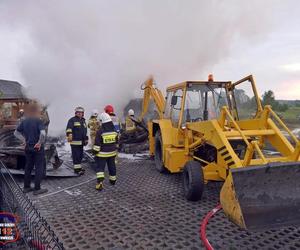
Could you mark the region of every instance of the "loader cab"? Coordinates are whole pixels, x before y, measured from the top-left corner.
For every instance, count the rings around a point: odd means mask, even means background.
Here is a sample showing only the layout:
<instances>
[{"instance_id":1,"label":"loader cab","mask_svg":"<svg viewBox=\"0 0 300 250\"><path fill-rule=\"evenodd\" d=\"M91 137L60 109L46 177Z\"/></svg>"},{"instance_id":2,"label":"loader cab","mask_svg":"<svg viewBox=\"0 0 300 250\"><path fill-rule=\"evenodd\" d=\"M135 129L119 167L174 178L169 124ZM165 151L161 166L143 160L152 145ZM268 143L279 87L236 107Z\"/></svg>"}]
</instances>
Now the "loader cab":
<instances>
[{"instance_id":1,"label":"loader cab","mask_svg":"<svg viewBox=\"0 0 300 250\"><path fill-rule=\"evenodd\" d=\"M226 82L219 82L215 83L207 82L187 82L186 87L186 95L184 107L183 111L182 124L183 125L188 122L196 122L210 120L215 119L219 116L220 112L222 106L228 106L227 94L226 89Z\"/></svg>"},{"instance_id":2,"label":"loader cab","mask_svg":"<svg viewBox=\"0 0 300 250\"><path fill-rule=\"evenodd\" d=\"M170 87L167 91L166 103L164 115L164 118L171 120L173 127L184 127L187 122L196 122L214 119L216 119L219 115L221 107L228 104L228 97L226 89L226 85L230 82L215 82L213 83L209 82L189 81Z\"/></svg>"},{"instance_id":3,"label":"loader cab","mask_svg":"<svg viewBox=\"0 0 300 250\"><path fill-rule=\"evenodd\" d=\"M217 119L223 106L227 106L235 119L236 120L253 119L262 109L255 85L252 78L246 78L234 83L228 81L224 82L206 81L190 81L178 84L168 88L167 92L164 118L172 120L172 125L177 128L184 127L187 122L196 122Z\"/></svg>"}]
</instances>

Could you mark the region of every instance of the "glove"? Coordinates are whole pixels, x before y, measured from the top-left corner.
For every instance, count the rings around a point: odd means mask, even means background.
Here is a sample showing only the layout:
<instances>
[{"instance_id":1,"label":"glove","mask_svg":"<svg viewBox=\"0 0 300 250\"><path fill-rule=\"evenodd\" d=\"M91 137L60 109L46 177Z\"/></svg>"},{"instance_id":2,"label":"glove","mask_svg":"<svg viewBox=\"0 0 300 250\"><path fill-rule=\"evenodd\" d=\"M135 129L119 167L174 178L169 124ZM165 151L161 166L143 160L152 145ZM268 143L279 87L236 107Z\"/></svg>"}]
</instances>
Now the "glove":
<instances>
[{"instance_id":1,"label":"glove","mask_svg":"<svg viewBox=\"0 0 300 250\"><path fill-rule=\"evenodd\" d=\"M72 142L73 138L72 134L70 134L67 136L67 140L69 143Z\"/></svg>"},{"instance_id":2,"label":"glove","mask_svg":"<svg viewBox=\"0 0 300 250\"><path fill-rule=\"evenodd\" d=\"M40 151L42 145L40 143L36 143L34 147L35 150Z\"/></svg>"}]
</instances>

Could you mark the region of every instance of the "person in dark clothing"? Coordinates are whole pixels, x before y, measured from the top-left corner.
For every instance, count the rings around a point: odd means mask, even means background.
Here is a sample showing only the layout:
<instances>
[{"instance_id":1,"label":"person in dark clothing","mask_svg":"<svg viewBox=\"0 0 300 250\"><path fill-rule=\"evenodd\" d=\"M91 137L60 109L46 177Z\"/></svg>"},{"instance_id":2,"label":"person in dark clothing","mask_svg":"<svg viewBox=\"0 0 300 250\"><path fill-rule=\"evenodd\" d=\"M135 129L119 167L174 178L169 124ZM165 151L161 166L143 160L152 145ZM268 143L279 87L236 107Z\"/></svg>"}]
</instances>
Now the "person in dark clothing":
<instances>
[{"instance_id":1,"label":"person in dark clothing","mask_svg":"<svg viewBox=\"0 0 300 250\"><path fill-rule=\"evenodd\" d=\"M72 155L74 170L74 172L80 175L84 174L84 170L81 165L83 157L83 147L87 145L88 144L87 127L84 117L84 109L81 107L77 107L75 110L75 116L70 119L69 120L67 125L66 132L67 139L71 146Z\"/></svg>"},{"instance_id":2,"label":"person in dark clothing","mask_svg":"<svg viewBox=\"0 0 300 250\"><path fill-rule=\"evenodd\" d=\"M109 177L109 181L113 186L116 182L116 171L115 158L117 154L118 133L117 133L114 125L110 116L106 113L101 113L100 118L102 124L96 135L95 143L93 149L94 153L96 157L97 169L96 178L97 176L96 190L103 190L103 182L105 177L104 173L106 164L108 165Z\"/></svg>"},{"instance_id":3,"label":"person in dark clothing","mask_svg":"<svg viewBox=\"0 0 300 250\"><path fill-rule=\"evenodd\" d=\"M24 109L20 109L18 115L17 126L20 125L23 120L25 120L25 114Z\"/></svg>"},{"instance_id":4,"label":"person in dark clothing","mask_svg":"<svg viewBox=\"0 0 300 250\"><path fill-rule=\"evenodd\" d=\"M24 193L27 193L31 191L35 191L32 193L35 195L41 194L47 192L47 189L41 189L41 182L44 176L45 168L45 158L44 145L46 138L46 134L44 126L42 121L40 118L40 113L39 109L37 105L32 104L28 108L28 113L23 121L19 125L14 133L14 135L22 141L25 145L25 154L26 160L24 182ZM34 189L31 186L31 174L33 169L35 169L34 185Z\"/></svg>"}]
</instances>

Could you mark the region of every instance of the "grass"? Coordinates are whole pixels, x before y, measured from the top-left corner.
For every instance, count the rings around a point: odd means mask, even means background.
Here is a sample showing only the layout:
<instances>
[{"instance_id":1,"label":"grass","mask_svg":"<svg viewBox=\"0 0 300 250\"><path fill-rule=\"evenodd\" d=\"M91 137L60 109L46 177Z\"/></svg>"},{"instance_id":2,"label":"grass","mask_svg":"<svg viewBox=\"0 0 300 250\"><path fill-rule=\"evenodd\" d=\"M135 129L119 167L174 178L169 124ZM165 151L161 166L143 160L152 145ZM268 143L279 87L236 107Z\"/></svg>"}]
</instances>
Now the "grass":
<instances>
[{"instance_id":1,"label":"grass","mask_svg":"<svg viewBox=\"0 0 300 250\"><path fill-rule=\"evenodd\" d=\"M279 112L282 117L286 122L291 123L295 123L300 124L300 107L296 107L292 106L293 107L289 107L289 109L287 111L283 112Z\"/></svg>"}]
</instances>

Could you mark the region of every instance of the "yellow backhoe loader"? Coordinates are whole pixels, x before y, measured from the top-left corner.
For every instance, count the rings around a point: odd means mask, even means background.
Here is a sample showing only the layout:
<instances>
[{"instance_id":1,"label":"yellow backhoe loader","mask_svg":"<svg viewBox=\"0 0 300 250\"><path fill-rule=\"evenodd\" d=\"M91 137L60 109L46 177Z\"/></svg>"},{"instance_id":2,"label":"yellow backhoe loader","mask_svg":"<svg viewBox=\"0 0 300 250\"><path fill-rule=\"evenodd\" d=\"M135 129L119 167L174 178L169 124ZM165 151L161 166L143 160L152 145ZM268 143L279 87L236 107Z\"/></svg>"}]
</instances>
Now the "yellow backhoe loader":
<instances>
[{"instance_id":1,"label":"yellow backhoe loader","mask_svg":"<svg viewBox=\"0 0 300 250\"><path fill-rule=\"evenodd\" d=\"M206 183L210 181L224 181L220 194L220 201L224 211L230 220L242 228L252 230L263 229L300 224L300 143L274 111L268 106L263 107L258 95L254 78L250 75L236 82L226 81L214 81L212 74L207 81L188 81L168 87L166 97L156 88L152 78L148 79L141 87L144 92L143 109L140 119L147 113L149 102L153 99L156 105L159 119L148 122L150 153L154 157L156 169L160 172L166 172L174 173L183 172L184 193L188 200L200 200ZM290 139L285 137L282 131L286 131Z\"/></svg>"}]
</instances>

